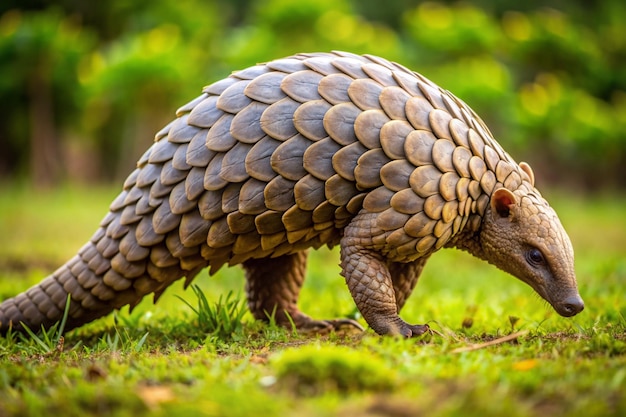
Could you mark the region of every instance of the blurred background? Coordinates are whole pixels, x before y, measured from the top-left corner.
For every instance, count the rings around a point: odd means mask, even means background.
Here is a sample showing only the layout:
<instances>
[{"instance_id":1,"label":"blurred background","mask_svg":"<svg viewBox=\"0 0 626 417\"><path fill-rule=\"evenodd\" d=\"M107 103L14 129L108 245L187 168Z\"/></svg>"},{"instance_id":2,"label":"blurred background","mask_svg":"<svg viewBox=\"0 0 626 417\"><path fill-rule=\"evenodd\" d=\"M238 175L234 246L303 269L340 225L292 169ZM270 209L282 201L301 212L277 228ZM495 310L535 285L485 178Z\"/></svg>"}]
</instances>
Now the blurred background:
<instances>
[{"instance_id":1,"label":"blurred background","mask_svg":"<svg viewBox=\"0 0 626 417\"><path fill-rule=\"evenodd\" d=\"M200 94L201 87L243 67L299 52L327 51L335 49L379 55L416 70L463 99L481 115L505 149L517 159L531 162L541 183L583 191L626 187L626 30L626 3L622 0L570 0L509 2L502 0L479 0L460 2L422 2L407 0L179 0L175 1L117 0L88 2L79 0L4 0L0 6L0 183L23 182L44 188L69 182L106 183L123 180L160 128L173 119L175 109Z\"/></svg>"}]
</instances>

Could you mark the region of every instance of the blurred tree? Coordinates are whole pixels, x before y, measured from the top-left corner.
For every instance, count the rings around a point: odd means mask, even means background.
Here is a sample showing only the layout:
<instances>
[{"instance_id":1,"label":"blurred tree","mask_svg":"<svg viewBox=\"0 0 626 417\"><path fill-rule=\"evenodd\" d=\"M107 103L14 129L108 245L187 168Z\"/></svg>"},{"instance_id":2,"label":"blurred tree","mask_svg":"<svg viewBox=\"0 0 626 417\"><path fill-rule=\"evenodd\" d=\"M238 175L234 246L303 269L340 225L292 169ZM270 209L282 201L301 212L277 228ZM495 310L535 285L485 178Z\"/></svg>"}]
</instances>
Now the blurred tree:
<instances>
[{"instance_id":1,"label":"blurred tree","mask_svg":"<svg viewBox=\"0 0 626 417\"><path fill-rule=\"evenodd\" d=\"M167 2L147 7L126 18L126 24L133 29L95 51L81 67L81 81L88 97L82 116L84 135L92 138L101 157L102 175L107 180L123 178L133 167L138 157L150 145L155 133L175 116L174 110L185 102L200 94L202 85L217 77L227 75L218 65L213 65L213 46L216 35L221 32L220 14L213 4L197 0L188 0L175 3Z\"/></svg>"},{"instance_id":2,"label":"blurred tree","mask_svg":"<svg viewBox=\"0 0 626 417\"><path fill-rule=\"evenodd\" d=\"M164 24L151 30L114 43L103 53L95 52L83 67L81 79L88 97L82 116L84 134L93 139L101 157L102 175L107 180L118 179L128 174L140 154L150 146L156 131L174 117L174 108L200 92L198 85L186 81L199 78L198 65L182 65L190 62L188 49L181 47L182 38L178 27L170 24Z\"/></svg>"},{"instance_id":3,"label":"blurred tree","mask_svg":"<svg viewBox=\"0 0 626 417\"><path fill-rule=\"evenodd\" d=\"M43 186L53 184L62 174L60 130L72 124L70 117L80 105L81 100L76 68L83 55L92 46L92 36L72 20L53 11L35 14L23 14L17 10L3 14L0 23L0 94L3 98L0 109L7 122L0 125L1 136L6 138L5 142L6 150L0 160L0 170L7 171L24 160L24 150L28 150L29 170L35 183Z\"/></svg>"},{"instance_id":4,"label":"blurred tree","mask_svg":"<svg viewBox=\"0 0 626 417\"><path fill-rule=\"evenodd\" d=\"M502 2L481 0L482 9L467 3L445 3L425 2L405 11L402 30L412 40L414 67L464 99L482 115L502 143L519 157L529 160L544 176L550 171L552 181L587 189L607 185L626 185L626 173L622 168L626 160L625 108L623 98L626 94L626 72L618 62L626 62L626 29L622 23L626 8L623 2L612 0L598 3L583 12L580 3L552 2L561 9L538 6L532 2L505 7Z\"/></svg>"},{"instance_id":5,"label":"blurred tree","mask_svg":"<svg viewBox=\"0 0 626 417\"><path fill-rule=\"evenodd\" d=\"M302 51L343 50L381 55L415 69L454 92L482 115L504 146L541 169L556 174L551 180L589 187L608 184L626 186L626 72L623 68L626 57L626 3L621 0L586 1L582 0L532 0L514 3L502 0L438 1L392 0L385 2L366 0L184 0L169 2L114 0L102 3L73 0L5 0L0 6L0 141L0 176L27 174L41 183L43 174L34 171L48 165L47 172L55 172L60 161L89 161L88 166L101 166L101 178L119 178L129 171L156 131L173 117L172 110L199 94L200 87L245 66ZM29 157L28 149L46 151ZM77 150L67 157L67 148Z\"/></svg>"},{"instance_id":6,"label":"blurred tree","mask_svg":"<svg viewBox=\"0 0 626 417\"><path fill-rule=\"evenodd\" d=\"M626 73L617 62L626 52L626 31L619 16L626 16L626 6L621 2L604 2L595 8L593 18L586 17L583 22L575 21L572 16L553 9L542 9L524 14L517 12L506 12L502 18L502 27L507 43L507 56L517 92L515 110L508 117L519 130L513 137L521 150L542 165L551 168L543 171L552 173L554 182L568 182L581 188L591 188L607 184L626 186L626 172L621 168L626 161L625 106L622 98L626 92Z\"/></svg>"},{"instance_id":7,"label":"blurred tree","mask_svg":"<svg viewBox=\"0 0 626 417\"><path fill-rule=\"evenodd\" d=\"M230 29L219 40L219 57L233 69L300 52L316 52L336 49L359 53L367 53L383 55L392 59L399 59L401 55L401 46L397 34L384 25L372 23L355 14L348 0L257 0L251 3L248 15L241 25Z\"/></svg>"}]
</instances>

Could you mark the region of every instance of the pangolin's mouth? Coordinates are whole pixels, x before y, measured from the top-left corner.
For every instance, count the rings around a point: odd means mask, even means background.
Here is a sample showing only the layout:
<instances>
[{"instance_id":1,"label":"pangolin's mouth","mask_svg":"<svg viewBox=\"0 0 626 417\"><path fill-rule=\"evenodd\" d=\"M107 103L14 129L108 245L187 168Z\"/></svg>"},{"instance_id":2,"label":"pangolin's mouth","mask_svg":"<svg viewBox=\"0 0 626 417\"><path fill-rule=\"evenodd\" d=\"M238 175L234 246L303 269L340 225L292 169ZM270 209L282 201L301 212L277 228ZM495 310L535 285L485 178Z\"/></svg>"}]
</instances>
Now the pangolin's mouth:
<instances>
[{"instance_id":1,"label":"pangolin's mouth","mask_svg":"<svg viewBox=\"0 0 626 417\"><path fill-rule=\"evenodd\" d=\"M576 295L568 297L561 301L560 302L552 303L553 307L557 312L559 314L564 317L570 317L574 316L583 311L584 307L584 302L580 296L581 295L576 294Z\"/></svg>"}]
</instances>

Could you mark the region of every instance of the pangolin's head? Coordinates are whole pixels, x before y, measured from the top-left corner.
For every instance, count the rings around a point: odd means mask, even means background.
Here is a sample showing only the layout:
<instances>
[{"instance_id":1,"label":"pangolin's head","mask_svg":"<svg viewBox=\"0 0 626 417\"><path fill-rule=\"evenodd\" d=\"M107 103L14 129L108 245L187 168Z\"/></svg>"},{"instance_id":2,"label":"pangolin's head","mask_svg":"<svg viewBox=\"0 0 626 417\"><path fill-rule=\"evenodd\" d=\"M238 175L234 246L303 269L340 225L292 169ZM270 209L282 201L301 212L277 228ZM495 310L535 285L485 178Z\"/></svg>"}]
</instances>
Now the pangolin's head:
<instances>
[{"instance_id":1,"label":"pangolin's head","mask_svg":"<svg viewBox=\"0 0 626 417\"><path fill-rule=\"evenodd\" d=\"M566 317L574 316L584 309L584 303L578 292L574 266L574 254L572 244L557 215L553 209L534 187L534 178L528 166L522 165L524 171L530 174L526 185L512 191L505 188L498 188L492 194L489 206L484 215L480 236L482 251L486 260L530 285L540 296L550 303L559 314Z\"/></svg>"}]
</instances>

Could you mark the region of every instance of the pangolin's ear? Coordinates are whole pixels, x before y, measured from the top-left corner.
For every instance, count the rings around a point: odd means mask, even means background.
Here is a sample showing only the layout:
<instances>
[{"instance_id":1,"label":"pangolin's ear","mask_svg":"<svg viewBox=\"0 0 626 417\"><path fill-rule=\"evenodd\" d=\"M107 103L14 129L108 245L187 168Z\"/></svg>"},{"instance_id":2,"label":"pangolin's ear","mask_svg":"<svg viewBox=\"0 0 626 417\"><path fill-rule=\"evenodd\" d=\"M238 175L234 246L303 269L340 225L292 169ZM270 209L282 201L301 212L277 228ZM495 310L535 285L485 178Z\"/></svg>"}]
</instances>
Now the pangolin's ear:
<instances>
[{"instance_id":1,"label":"pangolin's ear","mask_svg":"<svg viewBox=\"0 0 626 417\"><path fill-rule=\"evenodd\" d=\"M516 202L516 198L514 194L509 190L505 188L499 188L492 194L490 202L493 213L497 213L500 217L505 218L512 218L512 209Z\"/></svg>"},{"instance_id":2,"label":"pangolin's ear","mask_svg":"<svg viewBox=\"0 0 626 417\"><path fill-rule=\"evenodd\" d=\"M528 176L531 184L534 188L535 181L535 177L532 169L528 163L524 162L520 162L521 163L519 165L523 172L525 172Z\"/></svg>"}]
</instances>

